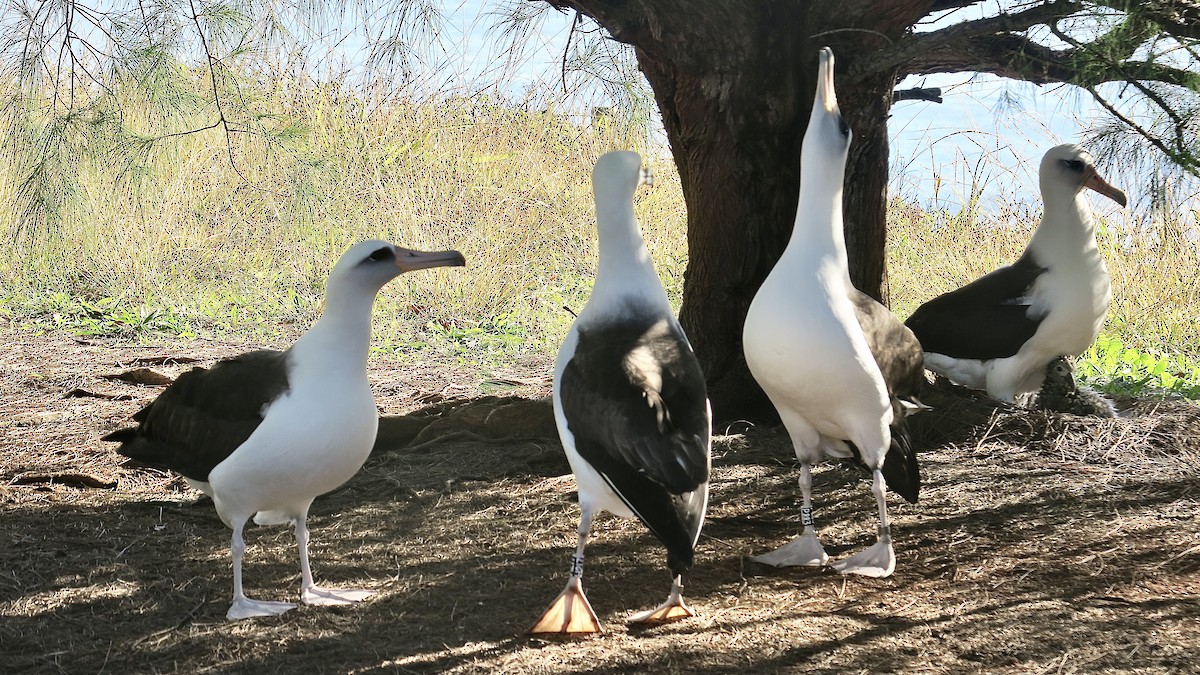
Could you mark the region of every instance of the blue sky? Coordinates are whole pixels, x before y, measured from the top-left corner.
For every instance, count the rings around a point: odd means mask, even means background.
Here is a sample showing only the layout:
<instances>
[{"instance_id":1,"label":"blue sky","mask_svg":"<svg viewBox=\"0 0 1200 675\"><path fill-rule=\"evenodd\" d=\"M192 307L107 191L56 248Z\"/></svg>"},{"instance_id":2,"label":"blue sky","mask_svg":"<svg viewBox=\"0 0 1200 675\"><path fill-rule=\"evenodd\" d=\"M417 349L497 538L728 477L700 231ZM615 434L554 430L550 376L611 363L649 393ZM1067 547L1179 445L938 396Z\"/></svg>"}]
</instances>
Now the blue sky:
<instances>
[{"instance_id":1,"label":"blue sky","mask_svg":"<svg viewBox=\"0 0 1200 675\"><path fill-rule=\"evenodd\" d=\"M1036 171L1042 154L1054 144L1079 141L1089 119L1100 113L1096 105L1069 85L1037 86L987 75L965 73L906 79L900 87L935 86L943 88L944 104L908 101L895 104L889 124L891 142L893 191L928 205L957 211L970 195L972 181L982 187L984 204L994 208L1008 202L1038 201ZM557 71L572 16L549 11L534 44L526 52L528 59L522 66L517 86L543 79ZM485 0L466 0L451 15L451 23L458 25L466 39L461 57L470 62L472 54L484 53L488 63L494 63L504 45L498 45L491 27L496 3ZM922 27L926 31L951 23L993 14L997 7L994 0ZM1110 208L1098 200L1093 203L1098 210ZM1108 175L1115 184L1121 184L1120 176Z\"/></svg>"},{"instance_id":2,"label":"blue sky","mask_svg":"<svg viewBox=\"0 0 1200 675\"><path fill-rule=\"evenodd\" d=\"M895 103L889 123L892 158L892 191L954 210L954 206L969 199L972 183L982 186L985 202L992 204L1036 198L1036 169L1045 150L1060 143L1080 141L1090 121L1100 111L1089 101L1084 101L1071 86L1037 86L988 75L961 74L906 78L899 87L942 87L944 103L908 102ZM1109 175L1110 180L1119 183L1119 176Z\"/></svg>"},{"instance_id":3,"label":"blue sky","mask_svg":"<svg viewBox=\"0 0 1200 675\"><path fill-rule=\"evenodd\" d=\"M1090 120L1102 113L1090 99L1068 85L1037 86L987 75L966 73L906 79L899 87L934 86L943 88L944 104L908 101L895 104L889 124L892 160L892 191L928 207L957 211L970 197L973 184L979 187L985 208L994 209L1021 202L1038 204L1036 168L1044 151L1058 143L1079 141ZM520 54L514 54L496 29L499 0L451 0L443 4L446 20L439 47L424 55L425 86L431 90L469 93L502 76L507 79L505 90L517 95L531 89L553 89L561 93L559 70L573 14L544 11L537 29ZM948 24L995 14L999 2L990 0L917 28L930 31ZM574 103L580 111L602 102L586 91L579 94ZM1126 186L1117 169L1101 166L1101 170L1116 186ZM1092 200L1097 211L1112 211L1116 206ZM519 4L536 11L547 6L525 1Z\"/></svg>"},{"instance_id":4,"label":"blue sky","mask_svg":"<svg viewBox=\"0 0 1200 675\"><path fill-rule=\"evenodd\" d=\"M1044 151L1060 143L1081 141L1088 127L1104 112L1088 96L1070 85L1036 85L986 74L964 73L905 78L897 87L941 87L944 103L900 102L893 107L888 129L892 148L891 191L952 212L970 199L973 185L978 187L987 208L1038 201L1037 168ZM998 0L989 0L980 4L954 10L916 27L918 32L936 30L958 22L994 16L1001 10ZM1036 39L1052 46L1066 46L1055 38L1040 34ZM1094 200L1093 207L1103 212L1115 211L1115 206ZM1108 177L1119 186L1122 182L1110 167Z\"/></svg>"}]
</instances>

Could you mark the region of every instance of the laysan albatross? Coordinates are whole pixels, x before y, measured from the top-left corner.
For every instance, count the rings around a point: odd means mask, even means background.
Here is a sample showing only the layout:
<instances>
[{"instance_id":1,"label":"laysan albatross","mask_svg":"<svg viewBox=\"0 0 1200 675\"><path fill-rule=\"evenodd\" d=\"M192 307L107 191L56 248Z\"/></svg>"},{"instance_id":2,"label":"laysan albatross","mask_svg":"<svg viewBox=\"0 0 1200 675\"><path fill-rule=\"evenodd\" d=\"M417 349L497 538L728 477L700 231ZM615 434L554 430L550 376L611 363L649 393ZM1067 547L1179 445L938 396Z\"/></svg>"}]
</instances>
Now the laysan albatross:
<instances>
[{"instance_id":1,"label":"laysan albatross","mask_svg":"<svg viewBox=\"0 0 1200 675\"><path fill-rule=\"evenodd\" d=\"M633 210L633 195L643 175L638 154L619 150L601 156L594 167L593 182L599 238L599 263L593 292L566 336L558 354L553 379L553 406L559 434L576 480L581 511L577 548L571 558L567 586L529 631L533 633L589 633L603 630L582 589L583 553L593 517L601 511L640 519L665 547L673 584L668 599L656 608L635 614L629 621L639 623L659 622L694 615L681 598L682 575L693 563L694 549L706 512L710 463L711 417L703 374L692 350L672 311L643 241Z\"/></svg>"},{"instance_id":2,"label":"laysan albatross","mask_svg":"<svg viewBox=\"0 0 1200 675\"><path fill-rule=\"evenodd\" d=\"M828 558L817 537L812 512L810 466L826 457L857 457L873 474L872 490L878 506L878 542L868 549L831 565L840 572L879 577L891 575L895 565L885 498L885 485L915 503L920 489L919 465L909 439L905 418L922 407L916 396L924 381L920 345L910 331L884 306L854 288L850 281L842 218L843 175L852 135L838 108L833 82L834 56L828 47L820 51L816 96L802 146L799 202L791 240L751 303L743 331L744 352L751 372L778 410L801 464L802 535L778 549L753 559L778 566L827 564Z\"/></svg>"},{"instance_id":3,"label":"laysan albatross","mask_svg":"<svg viewBox=\"0 0 1200 675\"><path fill-rule=\"evenodd\" d=\"M1011 265L996 270L956 290L941 295L920 306L906 321L922 343L927 368L961 385L986 391L992 397L1007 402L1040 388L1048 362L1061 355L1079 356L1096 339L1112 299L1108 271L1095 239L1093 214L1083 190L1087 187L1125 206L1125 194L1101 178L1089 153L1074 144L1064 144L1050 149L1044 156L1038 172L1045 213L1022 256Z\"/></svg>"},{"instance_id":4,"label":"laysan albatross","mask_svg":"<svg viewBox=\"0 0 1200 675\"><path fill-rule=\"evenodd\" d=\"M290 603L255 600L245 596L242 588L243 526L252 515L257 524L293 523L300 556L302 601L307 604L346 604L371 596L368 590L323 588L314 584L308 558L307 514L313 499L342 485L360 469L372 448L378 428L378 411L367 380L366 366L370 340L371 310L376 294L387 282L404 272L432 267L465 265L464 257L456 251L426 252L404 249L380 240L357 242L337 261L328 280L323 315L288 351L255 351L184 373L156 399L133 416L139 426L112 432L103 439L122 443L116 451L140 462L177 472L212 498L220 518L232 529L233 601L227 613L228 620L280 614L296 606Z\"/></svg>"}]
</instances>

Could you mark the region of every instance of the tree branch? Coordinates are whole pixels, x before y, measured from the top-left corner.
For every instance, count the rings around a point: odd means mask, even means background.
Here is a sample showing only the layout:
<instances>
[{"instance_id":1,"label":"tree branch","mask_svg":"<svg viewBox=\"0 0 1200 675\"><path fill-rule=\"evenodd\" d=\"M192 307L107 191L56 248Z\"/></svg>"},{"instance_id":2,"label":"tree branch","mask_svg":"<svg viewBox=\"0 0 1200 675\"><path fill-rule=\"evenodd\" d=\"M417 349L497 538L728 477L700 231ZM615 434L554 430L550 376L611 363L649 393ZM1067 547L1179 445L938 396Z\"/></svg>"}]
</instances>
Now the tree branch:
<instances>
[{"instance_id":1,"label":"tree branch","mask_svg":"<svg viewBox=\"0 0 1200 675\"><path fill-rule=\"evenodd\" d=\"M1142 137L1183 169L1194 176L1200 177L1200 160L1183 145L1184 138L1179 134L1180 130L1177 122L1176 129L1175 148L1170 147L1161 139L1121 112L1104 98L1094 88L1088 87L1084 89L1092 96L1095 101L1127 127Z\"/></svg>"},{"instance_id":2,"label":"tree branch","mask_svg":"<svg viewBox=\"0 0 1200 675\"><path fill-rule=\"evenodd\" d=\"M29 24L26 30L25 38L22 45L22 50L21 59L19 67L19 73L24 73L28 68L26 64L33 59L30 48L32 44L33 34L34 29L37 25L37 19L44 5L39 3L32 15L27 15Z\"/></svg>"},{"instance_id":3,"label":"tree branch","mask_svg":"<svg viewBox=\"0 0 1200 675\"><path fill-rule=\"evenodd\" d=\"M1015 79L1021 79L1037 84L1069 81L1077 72L1062 55L1038 44L1029 42L1024 36L1012 34L1002 34L963 39L955 42L928 46L927 51L902 66L901 75L912 74L957 73L965 71L985 72Z\"/></svg>"},{"instance_id":4,"label":"tree branch","mask_svg":"<svg viewBox=\"0 0 1200 675\"><path fill-rule=\"evenodd\" d=\"M1037 84L1070 83L1082 86L1092 86L1104 83L1137 80L1161 82L1195 90L1200 84L1200 73L1146 61L1129 61L1107 64L1090 59L1081 59L1077 49L1053 50L1029 41L1022 35L1002 34L991 36L982 36L930 47L929 51L904 66L902 74L953 73L967 71L984 72Z\"/></svg>"},{"instance_id":5,"label":"tree branch","mask_svg":"<svg viewBox=\"0 0 1200 675\"><path fill-rule=\"evenodd\" d=\"M978 36L1005 34L1023 30L1074 14L1079 10L1079 3L1067 0L1054 0L1016 13L1006 13L991 17L958 23L936 31L912 34L892 47L882 49L874 54L857 60L850 70L851 77L859 78L891 70L902 69L909 74L922 71L905 68L909 64L919 61L922 55L932 50L944 48L948 45L962 43Z\"/></svg>"},{"instance_id":6,"label":"tree branch","mask_svg":"<svg viewBox=\"0 0 1200 675\"><path fill-rule=\"evenodd\" d=\"M624 27L629 24L629 16L635 16L639 14L649 15L649 8L641 7L628 8L629 3L621 2L617 0L543 0L558 10L573 10L580 14L587 16L606 28L611 36L618 41L628 44L635 44L633 31Z\"/></svg>"},{"instance_id":7,"label":"tree branch","mask_svg":"<svg viewBox=\"0 0 1200 675\"><path fill-rule=\"evenodd\" d=\"M560 71L562 87L565 93L568 89L567 82L568 60L570 50L571 40L579 25L582 19L582 15L577 11L570 27L566 40L561 60L561 71Z\"/></svg>"},{"instance_id":8,"label":"tree branch","mask_svg":"<svg viewBox=\"0 0 1200 675\"><path fill-rule=\"evenodd\" d=\"M218 113L218 121L204 129L215 128L218 124L222 127L226 139L227 153L232 167L242 181L247 185L263 191L278 194L271 190L255 185L245 176L234 155L234 147L232 135L234 130L225 114L218 85L216 69L220 62L212 53L200 22L200 15L196 10L194 0L188 0L191 11L191 18L196 28L199 40L207 59L207 67L215 105Z\"/></svg>"},{"instance_id":9,"label":"tree branch","mask_svg":"<svg viewBox=\"0 0 1200 675\"><path fill-rule=\"evenodd\" d=\"M985 0L936 0L931 5L929 9L929 13L934 13L947 10L964 8L972 5L981 4Z\"/></svg>"},{"instance_id":10,"label":"tree branch","mask_svg":"<svg viewBox=\"0 0 1200 675\"><path fill-rule=\"evenodd\" d=\"M921 100L939 103L943 103L942 92L941 88L910 88L912 89L893 90L893 102L912 100Z\"/></svg>"},{"instance_id":11,"label":"tree branch","mask_svg":"<svg viewBox=\"0 0 1200 675\"><path fill-rule=\"evenodd\" d=\"M1095 4L1100 5L1135 16L1158 25L1165 32L1175 37L1185 39L1200 39L1200 3L1195 0L1092 0Z\"/></svg>"}]
</instances>

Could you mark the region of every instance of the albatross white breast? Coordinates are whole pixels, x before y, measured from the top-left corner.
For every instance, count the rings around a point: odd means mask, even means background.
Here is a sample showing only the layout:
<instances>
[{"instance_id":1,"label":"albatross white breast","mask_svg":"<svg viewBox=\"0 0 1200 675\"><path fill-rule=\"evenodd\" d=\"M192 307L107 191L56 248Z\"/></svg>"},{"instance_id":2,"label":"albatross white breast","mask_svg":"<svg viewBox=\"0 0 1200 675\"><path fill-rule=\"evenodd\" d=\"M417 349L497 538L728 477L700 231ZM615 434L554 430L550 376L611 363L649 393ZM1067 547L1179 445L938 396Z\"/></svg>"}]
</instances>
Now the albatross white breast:
<instances>
[{"instance_id":1,"label":"albatross white breast","mask_svg":"<svg viewBox=\"0 0 1200 675\"><path fill-rule=\"evenodd\" d=\"M920 346L913 335L887 309L852 286L849 276L842 221L843 178L851 134L840 113L834 92L832 51L821 49L816 97L802 147L799 203L791 241L750 304L742 339L749 369L778 410L801 464L802 535L777 550L754 559L777 566L826 564L828 558L817 537L812 514L810 466L826 457L857 457L872 473L879 518L878 541L871 548L832 565L841 572L880 577L891 575L895 565L885 499L885 484L912 502L917 500L920 486L919 466L906 431L905 417L922 406L915 397L924 381Z\"/></svg>"},{"instance_id":2,"label":"albatross white breast","mask_svg":"<svg viewBox=\"0 0 1200 675\"><path fill-rule=\"evenodd\" d=\"M1045 213L1022 256L1013 264L994 271L961 288L939 296L920 306L905 322L918 337L924 350L926 367L959 384L986 391L994 398L1011 402L1016 396L1036 390L1041 384L1048 362L1061 355L1079 356L1094 341L1104 321L1111 298L1109 275L1094 236L1094 219L1083 190L1088 187L1125 206L1127 197L1100 177L1090 154L1074 144L1056 146L1046 153L1040 165L1040 183Z\"/></svg>"},{"instance_id":3,"label":"albatross white breast","mask_svg":"<svg viewBox=\"0 0 1200 675\"><path fill-rule=\"evenodd\" d=\"M250 599L243 594L241 564L244 550L243 527L252 515L259 524L294 523L302 575L301 600L307 604L342 604L361 600L373 594L367 590L322 588L314 584L308 558L307 512L314 498L339 486L355 474L367 458L376 437L379 417L366 374L372 304L378 291L398 274L415 269L466 264L458 251L422 252L400 248L383 241L365 241L352 246L335 265L328 281L324 314L287 352L255 351L183 374L155 400L133 416L139 426L113 432L103 439L122 443L117 452L144 463L175 471L212 497L221 519L232 529L233 601L227 613L228 620L280 614L296 605Z\"/></svg>"},{"instance_id":4,"label":"albatross white breast","mask_svg":"<svg viewBox=\"0 0 1200 675\"><path fill-rule=\"evenodd\" d=\"M657 622L693 615L681 598L682 574L692 565L695 545L704 519L708 493L711 423L703 375L689 344L671 309L646 249L633 210L633 196L642 175L639 156L631 152L611 152L598 159L593 174L600 257L597 277L591 296L564 340L555 365L553 395L556 424L578 487L581 519L567 586L531 629L531 633L582 633L602 631L581 584L585 543L593 517L601 511L640 519L666 548L672 584L668 599L659 607L633 615L632 622Z\"/></svg>"}]
</instances>

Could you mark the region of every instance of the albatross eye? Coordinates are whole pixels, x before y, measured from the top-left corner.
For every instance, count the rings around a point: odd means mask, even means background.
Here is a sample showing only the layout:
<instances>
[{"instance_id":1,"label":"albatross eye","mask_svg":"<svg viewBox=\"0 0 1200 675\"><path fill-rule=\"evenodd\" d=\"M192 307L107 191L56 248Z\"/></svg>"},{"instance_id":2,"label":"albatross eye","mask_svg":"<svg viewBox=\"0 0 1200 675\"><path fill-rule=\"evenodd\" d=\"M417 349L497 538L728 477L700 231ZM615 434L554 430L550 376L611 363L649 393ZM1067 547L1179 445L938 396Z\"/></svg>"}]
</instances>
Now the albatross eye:
<instances>
[{"instance_id":1,"label":"albatross eye","mask_svg":"<svg viewBox=\"0 0 1200 675\"><path fill-rule=\"evenodd\" d=\"M368 258L368 260L376 262L393 259L395 254L393 249L390 247L382 247L372 252Z\"/></svg>"},{"instance_id":2,"label":"albatross eye","mask_svg":"<svg viewBox=\"0 0 1200 675\"><path fill-rule=\"evenodd\" d=\"M1077 172L1081 172L1084 170L1085 164L1082 160L1076 159L1069 160L1062 160L1063 163L1069 170Z\"/></svg>"},{"instance_id":3,"label":"albatross eye","mask_svg":"<svg viewBox=\"0 0 1200 675\"><path fill-rule=\"evenodd\" d=\"M844 119L839 114L838 118L839 132L844 136L849 136L850 130Z\"/></svg>"}]
</instances>

